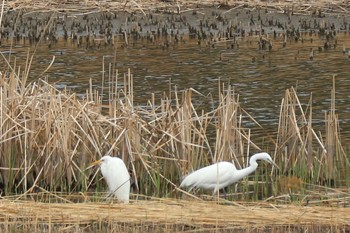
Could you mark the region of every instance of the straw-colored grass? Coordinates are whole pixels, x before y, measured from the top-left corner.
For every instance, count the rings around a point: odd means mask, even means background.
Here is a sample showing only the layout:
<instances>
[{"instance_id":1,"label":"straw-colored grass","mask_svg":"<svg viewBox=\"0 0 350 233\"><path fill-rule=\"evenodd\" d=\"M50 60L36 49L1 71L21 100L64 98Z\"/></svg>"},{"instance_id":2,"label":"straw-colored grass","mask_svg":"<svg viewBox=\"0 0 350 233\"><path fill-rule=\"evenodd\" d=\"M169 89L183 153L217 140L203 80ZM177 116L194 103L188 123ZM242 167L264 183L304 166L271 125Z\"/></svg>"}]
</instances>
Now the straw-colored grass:
<instances>
[{"instance_id":1,"label":"straw-colored grass","mask_svg":"<svg viewBox=\"0 0 350 233\"><path fill-rule=\"evenodd\" d=\"M276 150L275 148L276 159L282 161L283 174L296 175L302 177L307 181L313 180L314 181L339 179L341 174L338 170L345 170L348 163L348 157L342 146L337 113L336 115L335 77L333 77L332 82L333 87L330 94L331 103L330 110L325 112L325 126L324 135L313 127L312 107L312 95L308 104L303 108L296 91L294 88L286 90L285 96L282 100L277 137ZM339 161L344 161L344 163L339 163ZM338 162L337 166L334 165Z\"/></svg>"},{"instance_id":2,"label":"straw-colored grass","mask_svg":"<svg viewBox=\"0 0 350 233\"><path fill-rule=\"evenodd\" d=\"M240 105L238 96L230 86L219 83L219 99L211 110L201 109L193 104L193 98L200 98L206 101L214 101L193 89L179 91L170 86L169 93L158 100L152 95L145 105L134 105L133 77L130 71L124 75L108 70L109 75L101 85L105 95L100 95L98 89L94 89L92 82L83 99L66 90L59 90L43 79L27 84L27 71L23 72L14 64L12 68L9 62L10 72L5 72L1 78L0 95L1 106L0 111L1 136L0 145L0 181L6 185L5 193L31 193L37 186L53 191L81 192L98 187L101 182L96 181L97 169L86 169L90 163L105 154L119 155L125 162L133 177L134 191L150 196L173 196L182 177L193 170L217 161L233 161L238 169L247 166L249 155L262 149L251 140L251 129L245 127L246 123L260 125ZM298 176L304 183L317 184L322 180L329 182L339 180L339 187L349 178L343 173L335 172L339 169L347 170L348 159L341 145L339 128L335 111L335 87L332 91L332 107L326 120L325 135L317 134L312 125L312 105L308 104L304 110L296 92L293 88L286 91L285 97L282 101L275 153L269 151L281 166L283 174ZM274 187L267 185L261 189L255 183L253 192L264 197L278 191L276 181L285 179L276 179L276 170L267 173L266 167L256 173L255 180L272 183ZM252 191L250 186L245 186L246 191ZM342 165L337 167L336 161ZM245 198L252 198L249 194Z\"/></svg>"},{"instance_id":3,"label":"straw-colored grass","mask_svg":"<svg viewBox=\"0 0 350 233\"><path fill-rule=\"evenodd\" d=\"M84 98L78 98L76 94L65 90L60 90L43 79L27 84L27 72L22 73L20 69L9 64L10 72L4 72L1 78L0 95L1 106L0 111L1 137L0 146L1 181L6 187L6 193L17 192L32 192L35 186L58 191L84 191L92 186L94 169L86 170L90 162L105 154L120 155L130 169L134 182L141 193L152 195L163 195L175 189L181 177L192 170L215 161L228 160L236 160L239 167L248 160L250 149L260 150L251 140L249 129L245 128L241 117L246 114L240 106L232 89L223 85L218 107L208 112L197 110L192 101L193 95L199 95L205 99L206 97L192 89L182 91L172 90L169 97L165 95L159 101L153 97L143 106L134 105L133 77L130 71L122 76L117 73L106 78L101 90L108 93L102 96L91 84ZM208 138L209 130L216 132L217 142L216 147ZM246 119L255 120L248 115Z\"/></svg>"},{"instance_id":4,"label":"straw-colored grass","mask_svg":"<svg viewBox=\"0 0 350 233\"><path fill-rule=\"evenodd\" d=\"M151 231L158 228L164 231L201 231L206 230L211 232L220 229L225 231L243 229L255 232L263 232L268 229L283 232L289 231L294 232L294 228L312 231L316 229L323 230L333 229L332 232L342 232L349 229L350 215L350 209L339 207L283 205L274 205L267 202L242 204L225 201L218 203L214 201L202 201L167 199L135 200L129 205L106 202L91 202L87 199L82 203L46 203L27 201L1 200L0 205L1 210L0 220L2 229L11 229L16 225L18 229L40 231L44 226L48 227L54 232L64 232L82 229L93 231L107 229L117 232L122 232L129 227L139 232L147 228Z\"/></svg>"},{"instance_id":5,"label":"straw-colored grass","mask_svg":"<svg viewBox=\"0 0 350 233\"><path fill-rule=\"evenodd\" d=\"M284 0L280 1L234 0L223 0L219 1L213 0L206 0L202 1L198 0L185 1L187 0L168 1L146 0L130 0L116 1L102 0L97 2L92 0L78 1L64 1L60 0L44 1L15 0L6 2L5 9L11 8L13 10L51 11L61 11L73 13L86 13L100 11L116 11L137 12L146 15L151 11L157 10L159 11L179 13L193 10L199 7L220 7L227 8L227 13L233 9L249 7L254 8L265 8L283 13L291 13L305 15L317 15L318 13L335 14L349 14L350 5L348 1L334 0L307 1L303 0L293 1Z\"/></svg>"}]
</instances>

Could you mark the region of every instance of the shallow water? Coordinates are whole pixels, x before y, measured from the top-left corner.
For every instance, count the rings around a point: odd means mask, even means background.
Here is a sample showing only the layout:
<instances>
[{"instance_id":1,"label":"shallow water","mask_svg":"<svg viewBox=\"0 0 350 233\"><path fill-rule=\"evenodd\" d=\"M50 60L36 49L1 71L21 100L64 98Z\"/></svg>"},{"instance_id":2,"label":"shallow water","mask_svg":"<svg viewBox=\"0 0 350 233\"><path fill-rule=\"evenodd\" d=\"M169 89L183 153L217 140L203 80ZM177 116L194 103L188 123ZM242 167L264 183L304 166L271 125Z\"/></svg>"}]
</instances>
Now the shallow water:
<instances>
[{"instance_id":1,"label":"shallow water","mask_svg":"<svg viewBox=\"0 0 350 233\"><path fill-rule=\"evenodd\" d=\"M92 48L81 47L69 40L61 39L56 43L43 42L36 48L23 41L13 42L11 54L11 41L3 42L1 51L10 64L14 64L14 58L23 70L28 51L34 55L30 75L30 81L46 77L59 88L67 87L83 95L91 77L96 88L101 88L102 80L102 66L104 62L105 77L108 77L108 68L113 62L116 54L116 68L120 74L126 73L129 67L134 77L134 87L135 99L138 104L144 105L154 92L159 99L164 92L168 92L170 83L179 90L193 88L208 97L207 99L197 96L196 105L209 105L211 98L217 100L218 88L218 79L226 85L231 84L240 98L241 105L265 128L259 132L265 135L276 134L280 107L285 90L293 86L297 89L302 104L307 105L312 92L314 125L323 126L324 113L330 109L330 101L333 75L336 75L336 106L339 117L341 130L344 141L348 137L350 118L350 100L349 96L350 84L350 60L347 53L350 47L350 35L343 33L337 34L337 48L323 49L324 39L315 35L311 36L305 33L302 41L288 40L286 47L282 46L283 41L282 37L272 38L273 44L272 50L259 50L257 43L257 37L248 37L238 40L239 45L232 48L230 42L217 42L214 46L203 43L199 45L197 41L184 36L182 40L168 47L163 44L165 39L160 37L154 42L140 39L136 40L129 38L129 47L125 47L121 38L115 49L111 46L98 45ZM310 61L309 56L311 47L315 52L314 59ZM44 70L48 67L54 57L54 62L49 71L43 74ZM5 60L1 58L0 67L6 67ZM343 45L347 50L343 55Z\"/></svg>"}]
</instances>

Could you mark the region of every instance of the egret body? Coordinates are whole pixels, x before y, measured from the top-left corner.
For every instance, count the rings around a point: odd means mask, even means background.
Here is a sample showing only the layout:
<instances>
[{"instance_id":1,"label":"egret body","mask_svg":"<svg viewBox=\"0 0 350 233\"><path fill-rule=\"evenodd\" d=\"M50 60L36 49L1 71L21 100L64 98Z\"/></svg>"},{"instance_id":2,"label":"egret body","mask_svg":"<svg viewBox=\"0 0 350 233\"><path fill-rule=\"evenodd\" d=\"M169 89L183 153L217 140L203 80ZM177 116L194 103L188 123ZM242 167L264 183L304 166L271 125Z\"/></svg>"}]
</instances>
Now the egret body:
<instances>
[{"instance_id":1,"label":"egret body","mask_svg":"<svg viewBox=\"0 0 350 233\"><path fill-rule=\"evenodd\" d=\"M276 166L277 166L272 159L268 153L262 152L254 155L249 159L250 166L240 170L237 170L234 164L229 162L219 162L200 169L193 172L185 177L181 183L179 187L189 187L191 191L194 188L200 188L213 190L214 194L221 189L226 187L234 183L255 171L258 166L257 160L264 160Z\"/></svg>"},{"instance_id":2,"label":"egret body","mask_svg":"<svg viewBox=\"0 0 350 233\"><path fill-rule=\"evenodd\" d=\"M120 202L129 203L130 185L130 176L125 164L122 159L116 157L112 157L107 155L96 161L90 165L100 165L101 172L109 188L109 192L115 196Z\"/></svg>"}]
</instances>

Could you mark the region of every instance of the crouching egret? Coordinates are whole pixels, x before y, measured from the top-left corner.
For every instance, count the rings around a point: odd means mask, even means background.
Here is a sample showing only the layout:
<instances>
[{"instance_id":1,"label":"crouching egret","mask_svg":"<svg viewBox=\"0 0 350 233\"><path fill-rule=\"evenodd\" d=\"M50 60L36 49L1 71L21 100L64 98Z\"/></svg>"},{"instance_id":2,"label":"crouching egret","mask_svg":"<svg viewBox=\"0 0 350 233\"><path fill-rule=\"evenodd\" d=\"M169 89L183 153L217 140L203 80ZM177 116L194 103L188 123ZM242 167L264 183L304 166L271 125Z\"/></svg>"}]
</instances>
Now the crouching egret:
<instances>
[{"instance_id":1,"label":"crouching egret","mask_svg":"<svg viewBox=\"0 0 350 233\"><path fill-rule=\"evenodd\" d=\"M234 183L255 171L258 166L257 160L264 160L278 167L271 158L268 153L262 152L264 153L258 153L252 156L249 161L250 166L240 170L237 170L234 164L229 162L219 162L200 169L191 173L184 178L179 187L189 187L191 191L194 188L198 188L209 189L213 190L213 194L217 193L221 189L226 187Z\"/></svg>"},{"instance_id":2,"label":"crouching egret","mask_svg":"<svg viewBox=\"0 0 350 233\"><path fill-rule=\"evenodd\" d=\"M107 155L96 161L91 164L93 166L100 164L101 172L108 186L110 194L114 195L120 202L129 203L130 185L130 176L125 164L122 159L116 157L112 157Z\"/></svg>"}]
</instances>

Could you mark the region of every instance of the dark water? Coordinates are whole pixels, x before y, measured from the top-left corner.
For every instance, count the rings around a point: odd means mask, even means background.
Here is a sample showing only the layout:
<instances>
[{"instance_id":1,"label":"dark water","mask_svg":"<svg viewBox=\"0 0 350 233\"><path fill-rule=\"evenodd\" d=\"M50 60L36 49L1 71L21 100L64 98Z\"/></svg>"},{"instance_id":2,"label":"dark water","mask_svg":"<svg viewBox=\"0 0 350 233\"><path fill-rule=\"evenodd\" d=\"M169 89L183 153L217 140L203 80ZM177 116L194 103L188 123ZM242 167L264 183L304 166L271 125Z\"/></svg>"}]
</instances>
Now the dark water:
<instances>
[{"instance_id":1,"label":"dark water","mask_svg":"<svg viewBox=\"0 0 350 233\"><path fill-rule=\"evenodd\" d=\"M280 106L285 90L293 86L297 89L302 104L307 105L312 92L312 99L315 124L323 125L324 113L330 109L330 101L333 75L336 75L336 106L339 117L343 141L348 137L350 118L350 60L347 53L350 47L350 34L337 34L337 42L331 41L332 45L337 44L336 48L323 49L324 39L317 36L308 37L305 33L303 41L288 40L286 47L282 46L283 38L271 38L273 42L272 50L258 50L257 37L250 37L238 40L239 46L233 48L224 42L218 42L214 46L203 43L199 45L197 41L186 37L181 41L168 47L159 42L154 43L144 40L130 40L127 48L122 45L121 41L116 47L110 46L97 46L93 48L79 47L71 42L61 39L56 43L50 46L44 42L36 48L20 41L13 44L11 50L15 52L10 55L11 41L2 44L1 50L5 58L9 60L10 64L14 64L15 59L18 66L24 67L28 51L34 55L30 75L30 81L46 77L59 88L67 87L83 95L91 78L96 88L100 88L102 84L102 66L105 65L105 77L107 77L110 64L116 61L115 67L121 75L130 68L134 78L134 90L136 102L143 106L154 92L159 99L164 92L168 92L170 84L178 90L193 88L209 98L207 99L194 95L198 105L210 103L211 98L217 101L219 80L226 85L232 85L239 96L241 105L264 127L263 131L265 135L274 134L277 130ZM314 59L310 61L309 56L311 47L315 51ZM54 62L48 72L41 74L49 65L54 56ZM1 67L7 67L3 57L0 62ZM346 53L342 53L345 47Z\"/></svg>"}]
</instances>

